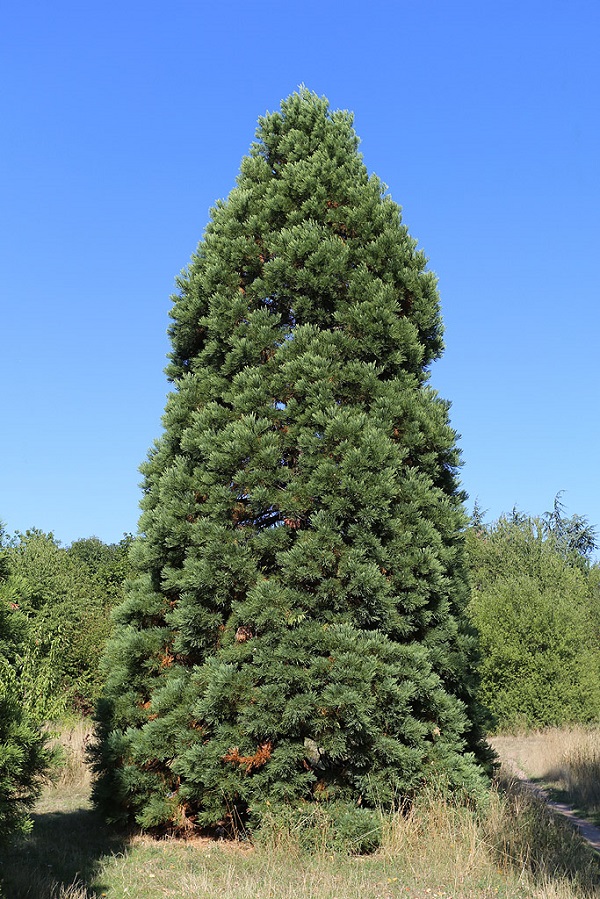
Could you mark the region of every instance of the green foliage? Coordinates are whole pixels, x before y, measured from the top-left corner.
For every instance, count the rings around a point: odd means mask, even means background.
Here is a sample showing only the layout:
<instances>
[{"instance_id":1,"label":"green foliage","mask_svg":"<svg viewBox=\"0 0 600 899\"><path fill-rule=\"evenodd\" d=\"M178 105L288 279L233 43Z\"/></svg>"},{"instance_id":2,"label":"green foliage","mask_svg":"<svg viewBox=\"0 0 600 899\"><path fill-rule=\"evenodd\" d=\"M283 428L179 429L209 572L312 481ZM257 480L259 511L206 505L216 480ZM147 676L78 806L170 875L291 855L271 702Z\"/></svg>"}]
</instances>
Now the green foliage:
<instances>
[{"instance_id":1,"label":"green foliage","mask_svg":"<svg viewBox=\"0 0 600 899\"><path fill-rule=\"evenodd\" d=\"M35 529L16 535L6 549L7 580L5 590L18 610L24 635L19 669L26 705L40 720L55 719L69 710L90 712L100 689L99 660L110 631L110 610L122 597L130 539L126 538L118 545L105 545L96 538L77 541L64 550L51 535Z\"/></svg>"},{"instance_id":2,"label":"green foliage","mask_svg":"<svg viewBox=\"0 0 600 899\"><path fill-rule=\"evenodd\" d=\"M35 725L24 704L22 686L17 672L22 650L24 631L18 612L5 589L8 569L4 547L0 547L0 843L19 830L26 830L30 824L26 813L37 797L41 781L49 762L49 755L46 750L43 737Z\"/></svg>"},{"instance_id":3,"label":"green foliage","mask_svg":"<svg viewBox=\"0 0 600 899\"><path fill-rule=\"evenodd\" d=\"M336 852L364 855L377 849L381 842L385 816L375 810L357 807L355 803L341 802L324 804L304 801L292 804L274 806L267 800L254 809L250 818L250 828L255 820L260 827L257 831L259 845L288 843L306 852Z\"/></svg>"},{"instance_id":4,"label":"green foliage","mask_svg":"<svg viewBox=\"0 0 600 899\"><path fill-rule=\"evenodd\" d=\"M499 729L520 726L540 726L597 720L600 715L600 653L598 647L598 621L589 569L572 550L566 551L563 536L554 532L543 519L532 519L514 512L490 526L477 525L470 529L468 544L473 586L471 613L481 641L481 700L491 711Z\"/></svg>"},{"instance_id":5,"label":"green foliage","mask_svg":"<svg viewBox=\"0 0 600 899\"><path fill-rule=\"evenodd\" d=\"M22 695L15 671L0 655L0 842L18 830L27 830L30 824L27 813L37 797L42 780L49 764L49 755L45 749L44 738L23 706Z\"/></svg>"},{"instance_id":6,"label":"green foliage","mask_svg":"<svg viewBox=\"0 0 600 899\"><path fill-rule=\"evenodd\" d=\"M573 563L577 563L584 569L594 551L598 547L596 530L589 522L586 517L576 514L569 517L564 517L565 508L560 498L562 491L556 495L552 511L544 514L544 521L548 534L552 536L557 549L565 559L569 559Z\"/></svg>"},{"instance_id":7,"label":"green foliage","mask_svg":"<svg viewBox=\"0 0 600 899\"><path fill-rule=\"evenodd\" d=\"M468 593L463 556L464 511L455 473L459 460L447 406L427 384L429 364L442 353L442 332L435 280L379 179L366 173L348 112L330 112L327 102L303 89L259 121L257 139L226 202L219 202L188 270L181 275L172 315L169 376L173 384L164 419L165 431L145 463L142 536L133 549L137 575L115 616L116 630L106 659L107 685L99 716L96 797L111 818L133 818L145 828L229 827L249 817L256 823L265 799L282 808L308 801L340 821L352 806L361 822L372 808L393 806L442 772L451 789L475 792L483 781L473 752L485 757L473 697L474 639L465 616Z\"/></svg>"}]
</instances>

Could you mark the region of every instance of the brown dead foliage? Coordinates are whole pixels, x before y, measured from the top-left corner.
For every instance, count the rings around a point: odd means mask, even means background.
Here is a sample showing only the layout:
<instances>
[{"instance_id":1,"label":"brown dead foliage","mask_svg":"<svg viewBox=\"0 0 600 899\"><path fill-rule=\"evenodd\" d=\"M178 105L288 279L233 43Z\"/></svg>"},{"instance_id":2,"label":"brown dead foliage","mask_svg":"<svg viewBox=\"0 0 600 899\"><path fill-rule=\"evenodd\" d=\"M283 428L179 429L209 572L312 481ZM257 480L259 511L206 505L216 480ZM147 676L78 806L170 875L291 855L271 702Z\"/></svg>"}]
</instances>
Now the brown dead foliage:
<instances>
[{"instance_id":1,"label":"brown dead foliage","mask_svg":"<svg viewBox=\"0 0 600 899\"><path fill-rule=\"evenodd\" d=\"M223 761L238 765L245 768L247 774L264 766L271 756L272 752L272 742L268 741L260 744L255 754L248 756L241 756L237 747L230 749L223 757Z\"/></svg>"}]
</instances>

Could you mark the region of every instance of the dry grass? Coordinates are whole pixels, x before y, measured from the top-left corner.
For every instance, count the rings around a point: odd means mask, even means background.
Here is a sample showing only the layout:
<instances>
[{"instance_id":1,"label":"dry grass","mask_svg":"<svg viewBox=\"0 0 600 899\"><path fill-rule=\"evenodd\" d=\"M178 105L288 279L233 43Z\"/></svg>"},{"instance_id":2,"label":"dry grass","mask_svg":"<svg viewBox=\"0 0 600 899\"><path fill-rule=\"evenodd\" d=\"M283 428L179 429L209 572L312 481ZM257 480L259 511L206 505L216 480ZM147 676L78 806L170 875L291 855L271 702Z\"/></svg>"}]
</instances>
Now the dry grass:
<instances>
[{"instance_id":1,"label":"dry grass","mask_svg":"<svg viewBox=\"0 0 600 899\"><path fill-rule=\"evenodd\" d=\"M439 881L451 886L451 896L467 895L475 882L479 885L482 895L494 895L493 890L507 896L565 896L596 895L600 864L594 854L565 822L559 820L513 782L504 781L490 791L488 807L477 815L464 808L435 797L423 797L407 816L395 816L381 851L392 858L405 857L420 878L433 871Z\"/></svg>"},{"instance_id":2,"label":"dry grass","mask_svg":"<svg viewBox=\"0 0 600 899\"><path fill-rule=\"evenodd\" d=\"M89 722L81 721L60 729L58 733L50 726L50 744L59 747L60 766L45 789L34 811L32 833L7 851L2 866L5 899L89 899L98 895L84 885L92 882L99 859L122 849L122 844L117 837L106 829L90 804L91 773L86 763L86 748L90 738L91 730Z\"/></svg>"},{"instance_id":3,"label":"dry grass","mask_svg":"<svg viewBox=\"0 0 600 899\"><path fill-rule=\"evenodd\" d=\"M89 721L83 719L71 723L67 726L58 727L48 726L49 740L49 745L57 751L58 765L52 777L52 789L47 794L52 800L52 792L65 792L73 791L87 795L91 788L92 774L87 762L87 750L92 737L92 727Z\"/></svg>"},{"instance_id":4,"label":"dry grass","mask_svg":"<svg viewBox=\"0 0 600 899\"><path fill-rule=\"evenodd\" d=\"M520 791L502 787L491 791L488 807L477 814L434 795L424 796L410 812L385 817L383 846L377 853L359 858L323 853L304 854L291 835L253 845L201 840L153 840L144 836L125 841L107 830L89 806L89 773L83 763L88 732L80 725L60 735L68 758L58 780L47 789L35 814L34 832L4 858L5 899L156 899L161 896L176 899L326 899L577 899L600 897L600 863L567 826L552 817Z\"/></svg>"},{"instance_id":5,"label":"dry grass","mask_svg":"<svg viewBox=\"0 0 600 899\"><path fill-rule=\"evenodd\" d=\"M306 854L292 841L281 840L276 847L237 845L204 841L188 843L137 838L122 858L105 860L102 872L103 881L114 885L108 897L142 899L165 896L183 899L208 899L218 895L223 899L295 899L302 896L317 899L467 899L499 897L506 899L578 899L599 895L600 866L594 855L563 822L557 821L519 790L506 794L494 789L486 812L479 815L434 796L426 796L408 814L386 817L383 846L375 855L357 858L322 853Z\"/></svg>"},{"instance_id":6,"label":"dry grass","mask_svg":"<svg viewBox=\"0 0 600 899\"><path fill-rule=\"evenodd\" d=\"M526 734L497 736L492 741L502 760L512 760L532 779L547 785L556 796L569 802L577 809L592 819L600 820L600 729L575 726L568 728L553 728Z\"/></svg>"}]
</instances>

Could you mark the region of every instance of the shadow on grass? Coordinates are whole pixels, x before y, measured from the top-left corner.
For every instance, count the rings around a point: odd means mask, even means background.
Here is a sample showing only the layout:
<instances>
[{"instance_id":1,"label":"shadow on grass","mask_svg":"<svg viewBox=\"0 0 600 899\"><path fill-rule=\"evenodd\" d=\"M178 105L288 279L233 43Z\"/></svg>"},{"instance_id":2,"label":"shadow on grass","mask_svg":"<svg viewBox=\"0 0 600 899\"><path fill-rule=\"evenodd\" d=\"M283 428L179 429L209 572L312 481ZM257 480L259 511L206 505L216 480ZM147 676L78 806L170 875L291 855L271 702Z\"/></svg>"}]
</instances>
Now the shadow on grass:
<instances>
[{"instance_id":1,"label":"shadow on grass","mask_svg":"<svg viewBox=\"0 0 600 899\"><path fill-rule=\"evenodd\" d=\"M587 843L570 823L548 807L540 798L536 798L523 784L502 772L497 781L498 787L505 796L510 810L510 819L514 825L508 829L504 828L495 837L496 849L514 868L531 872L535 880L550 881L557 877L569 881L589 895L600 896L600 854Z\"/></svg>"},{"instance_id":2,"label":"shadow on grass","mask_svg":"<svg viewBox=\"0 0 600 899\"><path fill-rule=\"evenodd\" d=\"M540 784L547 786L557 800L570 803L574 806L583 814L598 824L600 819L600 760L596 757L591 759L572 757L564 765L551 767L539 779Z\"/></svg>"},{"instance_id":3,"label":"shadow on grass","mask_svg":"<svg viewBox=\"0 0 600 899\"><path fill-rule=\"evenodd\" d=\"M52 810L32 813L33 827L31 833L10 845L2 852L2 885L6 899L86 899L99 896L109 888L101 882L102 859L123 852L127 844L127 836L109 828L98 813L90 807L80 807L68 811Z\"/></svg>"}]
</instances>

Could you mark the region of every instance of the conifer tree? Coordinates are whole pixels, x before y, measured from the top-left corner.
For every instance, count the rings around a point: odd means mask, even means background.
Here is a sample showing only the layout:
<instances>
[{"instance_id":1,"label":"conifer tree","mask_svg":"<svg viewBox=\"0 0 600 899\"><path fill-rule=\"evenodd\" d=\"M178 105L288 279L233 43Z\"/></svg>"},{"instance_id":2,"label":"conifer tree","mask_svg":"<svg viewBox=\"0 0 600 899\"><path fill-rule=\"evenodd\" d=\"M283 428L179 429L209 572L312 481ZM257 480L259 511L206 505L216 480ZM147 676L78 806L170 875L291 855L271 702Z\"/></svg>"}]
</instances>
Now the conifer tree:
<instances>
[{"instance_id":1,"label":"conifer tree","mask_svg":"<svg viewBox=\"0 0 600 899\"><path fill-rule=\"evenodd\" d=\"M485 756L473 700L473 637L464 618L468 593L463 555L464 499L455 477L459 458L445 403L428 384L430 365L442 352L442 327L435 279L379 179L366 173L349 112L330 110L327 101L302 88L260 120L256 139L227 200L218 202L191 264L180 276L172 313L169 395L162 434L145 463L140 535L132 552L136 575L116 616L116 633L106 659L107 683L99 714L96 798L112 819L134 818L144 827L225 827L259 822L267 808L326 809L349 825L374 807L393 806L433 777L468 792L482 782L478 759Z\"/></svg>"},{"instance_id":2,"label":"conifer tree","mask_svg":"<svg viewBox=\"0 0 600 899\"><path fill-rule=\"evenodd\" d=\"M36 800L50 763L50 754L47 749L45 737L25 705L19 670L22 653L26 622L11 592L9 581L10 572L6 553L3 546L4 530L0 521L0 845L9 839L15 832L28 830L31 823L27 813Z\"/></svg>"}]
</instances>

